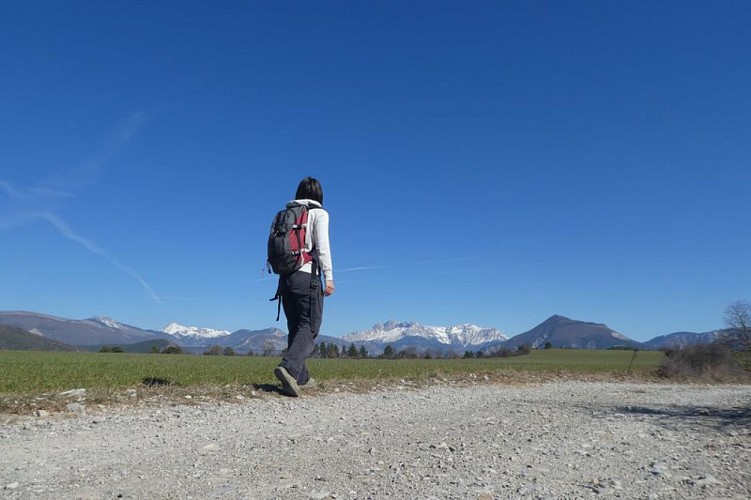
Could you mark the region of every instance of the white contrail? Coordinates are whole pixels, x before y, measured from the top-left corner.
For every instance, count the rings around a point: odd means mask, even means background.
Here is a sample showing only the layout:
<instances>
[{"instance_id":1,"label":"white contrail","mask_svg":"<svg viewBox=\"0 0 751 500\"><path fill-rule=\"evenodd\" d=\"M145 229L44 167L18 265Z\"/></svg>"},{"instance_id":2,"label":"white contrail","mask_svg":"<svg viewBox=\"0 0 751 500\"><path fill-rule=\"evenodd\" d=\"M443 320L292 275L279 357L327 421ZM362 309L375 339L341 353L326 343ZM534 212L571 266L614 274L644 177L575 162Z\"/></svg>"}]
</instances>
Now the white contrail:
<instances>
[{"instance_id":1,"label":"white contrail","mask_svg":"<svg viewBox=\"0 0 751 500\"><path fill-rule=\"evenodd\" d=\"M91 252L102 256L140 283L152 299L157 302L161 302L159 297L154 290L139 273L132 268L123 264L97 245L92 241L78 234L66 223L61 218L55 214L47 212L30 214L36 218L42 219L48 222L60 232L65 237L79 244Z\"/></svg>"},{"instance_id":2,"label":"white contrail","mask_svg":"<svg viewBox=\"0 0 751 500\"><path fill-rule=\"evenodd\" d=\"M77 233L58 215L47 207L49 201L54 199L58 200L75 196L69 190L89 183L95 179L104 165L125 146L145 122L146 114L139 112L131 115L123 126L114 133L98 154L90 159L77 169L64 175L51 178L40 186L29 189L21 189L6 181L0 179L0 193L4 193L10 201L8 209L4 213L0 212L0 231L25 226L35 219L40 219L49 223L66 238L77 243L89 251L101 256L137 281L154 301L161 302L160 298L144 278L134 269L123 264L91 240Z\"/></svg>"},{"instance_id":3,"label":"white contrail","mask_svg":"<svg viewBox=\"0 0 751 500\"><path fill-rule=\"evenodd\" d=\"M70 190L89 185L95 181L106 164L110 162L116 155L122 151L131 139L146 122L147 115L143 112L138 112L130 115L122 126L109 136L102 147L80 165L61 174L53 175L43 181L37 191L45 191L49 194L54 194L58 196L72 196Z\"/></svg>"},{"instance_id":4,"label":"white contrail","mask_svg":"<svg viewBox=\"0 0 751 500\"><path fill-rule=\"evenodd\" d=\"M364 266L362 267L356 267L341 269L335 269L336 274L337 273L341 273L361 271L372 270L376 270L387 269L386 267L380 266Z\"/></svg>"},{"instance_id":5,"label":"white contrail","mask_svg":"<svg viewBox=\"0 0 751 500\"><path fill-rule=\"evenodd\" d=\"M32 217L44 220L48 222L54 227L65 237L79 244L91 252L107 257L106 252L100 248L93 242L75 233L60 217L55 214L47 212L30 213Z\"/></svg>"},{"instance_id":6,"label":"white contrail","mask_svg":"<svg viewBox=\"0 0 751 500\"><path fill-rule=\"evenodd\" d=\"M71 193L47 188L38 187L30 189L30 192L44 197L61 198L70 198L75 196Z\"/></svg>"},{"instance_id":7,"label":"white contrail","mask_svg":"<svg viewBox=\"0 0 751 500\"><path fill-rule=\"evenodd\" d=\"M131 268L122 264L115 259L108 257L113 264L117 266L137 280L142 286L146 291L151 298L158 303L161 303L161 300L154 290L138 272Z\"/></svg>"}]
</instances>

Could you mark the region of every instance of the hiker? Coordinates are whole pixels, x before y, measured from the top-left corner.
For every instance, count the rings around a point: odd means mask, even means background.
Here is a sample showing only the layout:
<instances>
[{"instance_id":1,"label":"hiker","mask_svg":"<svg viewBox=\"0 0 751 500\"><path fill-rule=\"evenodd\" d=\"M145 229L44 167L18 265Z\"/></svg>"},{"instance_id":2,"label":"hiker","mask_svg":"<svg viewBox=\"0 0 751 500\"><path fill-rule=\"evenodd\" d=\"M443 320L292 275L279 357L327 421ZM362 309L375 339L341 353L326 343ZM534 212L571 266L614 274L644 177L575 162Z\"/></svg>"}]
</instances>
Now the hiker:
<instances>
[{"instance_id":1,"label":"hiker","mask_svg":"<svg viewBox=\"0 0 751 500\"><path fill-rule=\"evenodd\" d=\"M277 295L286 316L288 329L288 346L286 354L279 365L274 369L274 374L282 383L284 394L295 397L299 397L301 388L314 386L315 382L310 376L305 360L313 353L315 337L319 334L322 320L324 296L330 296L335 290L333 278L331 254L329 240L329 216L327 211L322 208L323 192L320 182L313 177L306 177L300 183L296 192L295 199L287 204L287 212L296 209L304 224L295 223L295 229L299 224L304 235L304 247L294 253L300 261L290 268L300 267L292 272L277 271L280 275ZM307 216L307 227L303 218ZM271 238L275 235L273 226ZM325 284L321 284L321 274Z\"/></svg>"}]
</instances>

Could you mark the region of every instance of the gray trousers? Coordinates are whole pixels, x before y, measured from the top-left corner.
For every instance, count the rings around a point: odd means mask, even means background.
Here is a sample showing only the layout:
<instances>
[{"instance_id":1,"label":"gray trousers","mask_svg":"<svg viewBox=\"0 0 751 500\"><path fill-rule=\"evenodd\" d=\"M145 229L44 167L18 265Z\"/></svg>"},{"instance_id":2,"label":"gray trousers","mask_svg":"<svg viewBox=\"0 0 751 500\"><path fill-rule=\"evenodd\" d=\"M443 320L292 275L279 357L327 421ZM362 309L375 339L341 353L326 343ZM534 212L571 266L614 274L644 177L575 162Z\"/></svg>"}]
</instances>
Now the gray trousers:
<instances>
[{"instance_id":1,"label":"gray trousers","mask_svg":"<svg viewBox=\"0 0 751 500\"><path fill-rule=\"evenodd\" d=\"M290 275L281 275L280 284L282 296L282 304L287 321L288 331L288 344L287 351L280 364L302 385L306 384L310 377L306 363L306 359L312 354L314 347L314 341L319 332L322 321L324 296L320 277L316 274L298 271Z\"/></svg>"}]
</instances>

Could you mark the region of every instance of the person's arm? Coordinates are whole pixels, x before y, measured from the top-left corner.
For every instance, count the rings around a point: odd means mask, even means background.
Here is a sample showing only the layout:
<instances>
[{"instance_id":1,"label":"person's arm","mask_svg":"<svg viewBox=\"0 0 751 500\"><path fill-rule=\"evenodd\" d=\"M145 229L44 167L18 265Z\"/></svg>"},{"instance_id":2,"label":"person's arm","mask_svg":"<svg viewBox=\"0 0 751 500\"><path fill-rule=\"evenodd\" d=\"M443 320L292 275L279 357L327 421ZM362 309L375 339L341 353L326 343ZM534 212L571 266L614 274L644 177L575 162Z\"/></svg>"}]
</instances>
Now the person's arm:
<instances>
[{"instance_id":1,"label":"person's arm","mask_svg":"<svg viewBox=\"0 0 751 500\"><path fill-rule=\"evenodd\" d=\"M325 281L325 288L324 293L327 297L334 292L335 288L333 277L333 270L330 246L329 237L329 218L328 214L324 209L317 212L317 218L313 233L313 241L314 245L317 250L318 258Z\"/></svg>"}]
</instances>

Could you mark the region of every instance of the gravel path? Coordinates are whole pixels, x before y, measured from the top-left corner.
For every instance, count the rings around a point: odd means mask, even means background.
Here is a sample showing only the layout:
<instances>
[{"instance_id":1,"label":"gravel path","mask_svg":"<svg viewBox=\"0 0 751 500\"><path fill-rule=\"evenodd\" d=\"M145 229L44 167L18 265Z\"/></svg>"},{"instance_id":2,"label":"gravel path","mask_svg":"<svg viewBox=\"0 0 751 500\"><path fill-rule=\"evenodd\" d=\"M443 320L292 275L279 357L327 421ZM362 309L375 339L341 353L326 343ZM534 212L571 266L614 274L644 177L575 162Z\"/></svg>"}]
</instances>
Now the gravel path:
<instances>
[{"instance_id":1,"label":"gravel path","mask_svg":"<svg viewBox=\"0 0 751 500\"><path fill-rule=\"evenodd\" d=\"M342 392L291 399L273 395L246 399L234 404L165 405L151 408L105 409L72 418L45 416L6 422L0 428L0 498L282 498L286 499L517 498L751 498L751 386L691 386L567 381L523 386L484 384L460 387L447 384L418 389L405 386L362 394Z\"/></svg>"}]
</instances>

